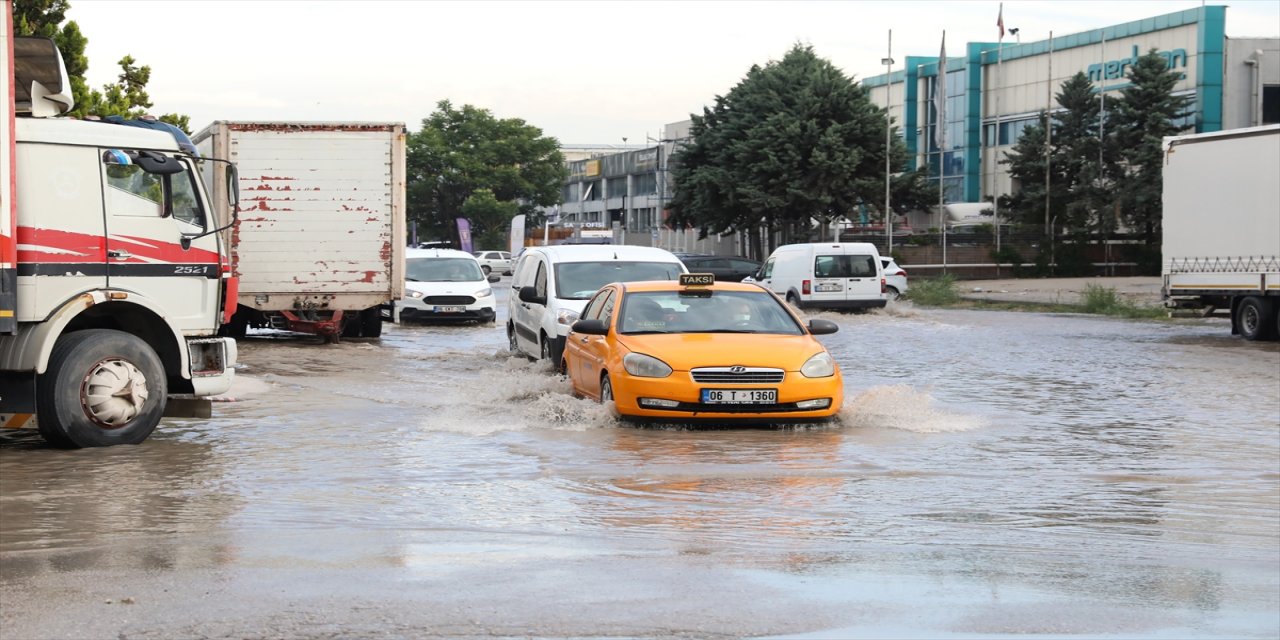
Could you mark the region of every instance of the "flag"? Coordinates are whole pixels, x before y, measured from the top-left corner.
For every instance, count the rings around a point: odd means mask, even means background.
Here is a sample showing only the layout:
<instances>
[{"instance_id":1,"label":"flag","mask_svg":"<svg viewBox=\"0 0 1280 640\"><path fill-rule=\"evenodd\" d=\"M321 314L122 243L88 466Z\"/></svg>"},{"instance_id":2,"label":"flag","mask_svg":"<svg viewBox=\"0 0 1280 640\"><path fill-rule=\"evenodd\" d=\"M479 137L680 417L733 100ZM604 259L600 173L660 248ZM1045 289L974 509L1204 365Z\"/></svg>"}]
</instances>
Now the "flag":
<instances>
[{"instance_id":1,"label":"flag","mask_svg":"<svg viewBox=\"0 0 1280 640\"><path fill-rule=\"evenodd\" d=\"M946 109L946 87L947 59L945 47L945 29L942 38L942 42L937 67L937 74L935 82L935 93L934 98L936 115L935 130L935 142L939 150L946 150L946 129L945 125L946 119L945 115Z\"/></svg>"},{"instance_id":2,"label":"flag","mask_svg":"<svg viewBox=\"0 0 1280 640\"><path fill-rule=\"evenodd\" d=\"M473 252L471 229L469 219L460 217L456 221L459 237L459 249L467 253Z\"/></svg>"},{"instance_id":3,"label":"flag","mask_svg":"<svg viewBox=\"0 0 1280 640\"><path fill-rule=\"evenodd\" d=\"M997 21L997 25L999 29L999 38L1001 42L1005 34L1005 29L1003 19L1003 3L1000 3L998 17Z\"/></svg>"}]
</instances>

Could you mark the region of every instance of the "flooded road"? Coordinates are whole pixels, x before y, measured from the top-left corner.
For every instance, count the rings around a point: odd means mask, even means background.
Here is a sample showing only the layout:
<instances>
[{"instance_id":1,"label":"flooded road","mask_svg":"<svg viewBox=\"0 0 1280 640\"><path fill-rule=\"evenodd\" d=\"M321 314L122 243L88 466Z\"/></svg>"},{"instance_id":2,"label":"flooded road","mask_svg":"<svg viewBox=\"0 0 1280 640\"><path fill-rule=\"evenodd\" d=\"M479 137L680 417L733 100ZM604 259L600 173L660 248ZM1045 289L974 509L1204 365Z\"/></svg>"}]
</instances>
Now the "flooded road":
<instances>
[{"instance_id":1,"label":"flooded road","mask_svg":"<svg viewBox=\"0 0 1280 640\"><path fill-rule=\"evenodd\" d=\"M143 446L59 452L27 437L0 447L0 638L652 636L989 637L1003 634L1084 637L1277 637L1280 633L1280 343L1249 343L1229 336L1220 322L1149 323L1070 315L914 309L907 303L866 315L821 314L842 328L823 338L844 370L847 400L837 423L818 427L692 430L618 425L600 405L570 397L566 381L505 351L505 300L500 298L498 325L391 326L380 340L327 346L266 335L242 341L240 381L210 422L166 421Z\"/></svg>"}]
</instances>

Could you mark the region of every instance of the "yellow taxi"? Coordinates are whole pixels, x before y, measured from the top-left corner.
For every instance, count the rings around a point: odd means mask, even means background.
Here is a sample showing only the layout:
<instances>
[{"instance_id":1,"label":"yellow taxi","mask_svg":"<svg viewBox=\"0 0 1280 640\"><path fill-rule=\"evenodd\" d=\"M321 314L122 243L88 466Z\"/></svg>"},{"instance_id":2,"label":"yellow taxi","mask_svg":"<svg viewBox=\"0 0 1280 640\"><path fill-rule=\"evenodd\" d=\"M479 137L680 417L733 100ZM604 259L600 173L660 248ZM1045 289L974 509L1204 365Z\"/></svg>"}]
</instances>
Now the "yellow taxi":
<instances>
[{"instance_id":1,"label":"yellow taxi","mask_svg":"<svg viewBox=\"0 0 1280 640\"><path fill-rule=\"evenodd\" d=\"M619 416L643 421L748 423L753 422L808 422L830 419L843 405L843 381L838 365L814 335L834 333L838 327L830 321L815 318L806 323L775 294L754 283L715 282L711 274L681 274L679 281L611 283L592 296L568 337L562 364L576 395L613 403Z\"/></svg>"}]
</instances>

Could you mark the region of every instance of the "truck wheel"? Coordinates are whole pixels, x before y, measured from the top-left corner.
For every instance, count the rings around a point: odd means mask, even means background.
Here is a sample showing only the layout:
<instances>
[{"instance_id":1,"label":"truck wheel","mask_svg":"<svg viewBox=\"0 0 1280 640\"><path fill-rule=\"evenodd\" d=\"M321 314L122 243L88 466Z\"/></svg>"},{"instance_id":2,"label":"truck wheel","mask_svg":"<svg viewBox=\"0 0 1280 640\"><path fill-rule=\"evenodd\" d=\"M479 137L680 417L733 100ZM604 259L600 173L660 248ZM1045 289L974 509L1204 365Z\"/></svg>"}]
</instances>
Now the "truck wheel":
<instances>
[{"instance_id":1,"label":"truck wheel","mask_svg":"<svg viewBox=\"0 0 1280 640\"><path fill-rule=\"evenodd\" d=\"M1245 339L1252 341L1264 340L1268 338L1272 329L1271 306L1270 301L1254 296L1244 298L1237 310L1237 320L1239 332Z\"/></svg>"},{"instance_id":2,"label":"truck wheel","mask_svg":"<svg viewBox=\"0 0 1280 640\"><path fill-rule=\"evenodd\" d=\"M66 334L57 340L51 353L46 373L40 376L37 384L36 405L39 430L48 442L56 447L75 448L141 443L152 433L162 416L167 396L167 381L159 358L152 348L138 337L117 330L91 329Z\"/></svg>"},{"instance_id":3,"label":"truck wheel","mask_svg":"<svg viewBox=\"0 0 1280 640\"><path fill-rule=\"evenodd\" d=\"M383 321L382 314L380 306L376 306L361 311L359 315L359 321L363 337L370 338L379 338L381 334Z\"/></svg>"}]
</instances>

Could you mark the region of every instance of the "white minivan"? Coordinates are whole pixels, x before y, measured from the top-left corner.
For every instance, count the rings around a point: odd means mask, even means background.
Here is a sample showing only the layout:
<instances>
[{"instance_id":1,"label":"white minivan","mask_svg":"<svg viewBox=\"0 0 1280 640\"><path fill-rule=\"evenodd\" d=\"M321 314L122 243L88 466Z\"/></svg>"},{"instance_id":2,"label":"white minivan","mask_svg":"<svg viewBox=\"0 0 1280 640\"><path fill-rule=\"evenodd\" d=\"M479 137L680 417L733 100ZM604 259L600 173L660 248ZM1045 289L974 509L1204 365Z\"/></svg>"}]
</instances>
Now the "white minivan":
<instances>
[{"instance_id":1,"label":"white minivan","mask_svg":"<svg viewBox=\"0 0 1280 640\"><path fill-rule=\"evenodd\" d=\"M854 309L882 308L886 305L885 280L878 250L873 244L828 242L784 245L777 248L763 264L755 280L799 308Z\"/></svg>"},{"instance_id":2,"label":"white minivan","mask_svg":"<svg viewBox=\"0 0 1280 640\"><path fill-rule=\"evenodd\" d=\"M558 245L525 248L514 268L511 294L508 298L508 337L511 351L537 359L549 359L554 363L560 363L567 334L588 301L602 286L615 282L663 280L675 280L687 270L675 255L663 249L622 245Z\"/></svg>"}]
</instances>

